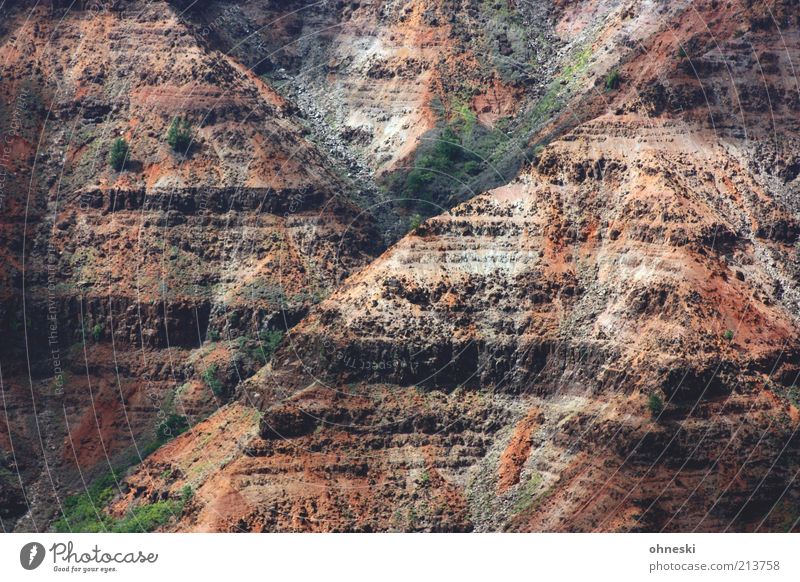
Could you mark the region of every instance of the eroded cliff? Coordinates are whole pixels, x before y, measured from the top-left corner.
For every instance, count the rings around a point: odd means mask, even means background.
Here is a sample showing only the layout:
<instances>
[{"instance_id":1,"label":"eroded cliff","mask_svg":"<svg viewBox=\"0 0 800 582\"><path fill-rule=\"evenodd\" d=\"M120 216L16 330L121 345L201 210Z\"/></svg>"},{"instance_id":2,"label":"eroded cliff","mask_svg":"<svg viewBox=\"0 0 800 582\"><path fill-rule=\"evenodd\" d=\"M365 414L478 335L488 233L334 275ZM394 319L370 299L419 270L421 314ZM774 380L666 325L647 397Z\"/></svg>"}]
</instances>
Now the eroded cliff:
<instances>
[{"instance_id":1,"label":"eroded cliff","mask_svg":"<svg viewBox=\"0 0 800 582\"><path fill-rule=\"evenodd\" d=\"M69 528L231 531L658 531L787 530L797 527L798 283L798 121L800 94L792 64L800 54L796 3L656 2L420 2L290 3L260 1L150 7L127 1L96 14L70 11L66 19L4 20L3 83L12 89L2 112L12 116L23 92L42 97L32 124L17 131L12 169L35 178L5 195L5 319L3 467L23 480L3 479L2 520L18 529ZM79 495L105 467L119 468L135 442L162 445L130 470ZM108 143L92 132L124 136L131 145L130 165L120 174L102 164ZM172 152L162 138L176 115L192 118L195 140L190 152ZM69 382L54 384L48 305L53 304ZM79 514L86 501L99 505L95 517ZM384 251L384 242L396 240L411 216L411 231ZM179 437L157 430L168 416ZM123 50L133 39L146 50Z\"/></svg>"}]
</instances>

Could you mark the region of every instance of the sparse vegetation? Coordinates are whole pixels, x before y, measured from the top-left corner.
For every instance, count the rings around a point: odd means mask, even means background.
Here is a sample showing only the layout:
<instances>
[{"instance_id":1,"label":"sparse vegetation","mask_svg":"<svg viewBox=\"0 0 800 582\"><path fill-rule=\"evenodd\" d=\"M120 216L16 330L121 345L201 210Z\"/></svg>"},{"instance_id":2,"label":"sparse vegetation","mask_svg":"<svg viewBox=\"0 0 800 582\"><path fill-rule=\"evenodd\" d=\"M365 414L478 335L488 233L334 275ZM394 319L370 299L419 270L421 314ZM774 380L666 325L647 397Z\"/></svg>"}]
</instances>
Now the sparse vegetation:
<instances>
[{"instance_id":1,"label":"sparse vegetation","mask_svg":"<svg viewBox=\"0 0 800 582\"><path fill-rule=\"evenodd\" d=\"M483 168L482 164L477 161L471 160L465 163L463 167L464 172L471 176L479 175Z\"/></svg>"},{"instance_id":2,"label":"sparse vegetation","mask_svg":"<svg viewBox=\"0 0 800 582\"><path fill-rule=\"evenodd\" d=\"M95 342L99 342L100 339L102 335L103 327L98 323L93 326L92 331L92 337Z\"/></svg>"},{"instance_id":3,"label":"sparse vegetation","mask_svg":"<svg viewBox=\"0 0 800 582\"><path fill-rule=\"evenodd\" d=\"M409 220L409 231L412 232L418 229L422 222L421 216L418 214L414 214Z\"/></svg>"},{"instance_id":4,"label":"sparse vegetation","mask_svg":"<svg viewBox=\"0 0 800 582\"><path fill-rule=\"evenodd\" d=\"M426 191L426 187L436 176L453 172L453 167L459 158L461 150L458 137L451 127L446 127L430 151L417 159L415 167L409 174L406 180L405 193L407 197L425 200L429 198Z\"/></svg>"},{"instance_id":5,"label":"sparse vegetation","mask_svg":"<svg viewBox=\"0 0 800 582\"><path fill-rule=\"evenodd\" d=\"M661 397L655 393L651 393L648 399L648 408L652 417L655 418L659 416L663 412L664 408L664 403Z\"/></svg>"},{"instance_id":6,"label":"sparse vegetation","mask_svg":"<svg viewBox=\"0 0 800 582\"><path fill-rule=\"evenodd\" d=\"M122 171L127 161L129 153L129 147L126 141L121 138L116 138L113 143L109 153L109 163L116 171Z\"/></svg>"},{"instance_id":7,"label":"sparse vegetation","mask_svg":"<svg viewBox=\"0 0 800 582\"><path fill-rule=\"evenodd\" d=\"M194 493L192 487L189 485L185 485L181 491L181 498L184 503L188 502L192 498Z\"/></svg>"},{"instance_id":8,"label":"sparse vegetation","mask_svg":"<svg viewBox=\"0 0 800 582\"><path fill-rule=\"evenodd\" d=\"M772 392L778 396L785 399L789 403L796 408L800 408L800 386L793 384L787 387L775 382L768 380L766 383L766 387Z\"/></svg>"},{"instance_id":9,"label":"sparse vegetation","mask_svg":"<svg viewBox=\"0 0 800 582\"><path fill-rule=\"evenodd\" d=\"M733 340L735 334L734 334L733 330L729 329L728 329L724 332L723 336L726 341L730 341Z\"/></svg>"},{"instance_id":10,"label":"sparse vegetation","mask_svg":"<svg viewBox=\"0 0 800 582\"><path fill-rule=\"evenodd\" d=\"M528 510L535 509L545 496L547 492L541 492L541 485L544 477L538 472L534 472L524 484L520 486L516 500L514 504L514 513L517 514Z\"/></svg>"},{"instance_id":11,"label":"sparse vegetation","mask_svg":"<svg viewBox=\"0 0 800 582\"><path fill-rule=\"evenodd\" d=\"M132 508L124 518L112 521L110 531L121 533L150 532L169 521L174 516L178 516L182 513L184 501L164 500L149 504L145 504Z\"/></svg>"},{"instance_id":12,"label":"sparse vegetation","mask_svg":"<svg viewBox=\"0 0 800 582\"><path fill-rule=\"evenodd\" d=\"M184 432L190 427L187 416L171 413L167 417L163 422L158 425L156 435L159 442L164 443Z\"/></svg>"},{"instance_id":13,"label":"sparse vegetation","mask_svg":"<svg viewBox=\"0 0 800 582\"><path fill-rule=\"evenodd\" d=\"M269 361L272 357L283 339L284 335L282 331L277 329L275 330L270 330L262 331L259 335L261 341L259 347L261 352L264 357L265 361Z\"/></svg>"},{"instance_id":14,"label":"sparse vegetation","mask_svg":"<svg viewBox=\"0 0 800 582\"><path fill-rule=\"evenodd\" d=\"M415 508L412 507L408 509L407 516L407 523L409 529L413 529L417 527L419 519L418 515Z\"/></svg>"},{"instance_id":15,"label":"sparse vegetation","mask_svg":"<svg viewBox=\"0 0 800 582\"><path fill-rule=\"evenodd\" d=\"M463 136L470 135L470 139L474 141L479 138L472 136L477 130L464 114L459 114L457 121L446 126L440 135L427 150L418 154L414 168L407 174L403 191L403 197L409 199L404 206L411 208L424 208L430 213L427 202L434 202L434 191L452 189L454 181L456 185L469 176L465 170L467 163L474 162L469 168L474 173L478 158L471 151L472 147L463 146ZM478 148L477 143L470 145Z\"/></svg>"},{"instance_id":16,"label":"sparse vegetation","mask_svg":"<svg viewBox=\"0 0 800 582\"><path fill-rule=\"evenodd\" d=\"M112 519L101 511L113 498L113 488L115 484L113 473L109 473L89 486L84 493L67 497L62 504L63 514L61 518L55 522L54 529L58 532L97 532L108 531Z\"/></svg>"},{"instance_id":17,"label":"sparse vegetation","mask_svg":"<svg viewBox=\"0 0 800 582\"><path fill-rule=\"evenodd\" d=\"M424 470L420 478L419 482L420 486L425 487L427 487L430 483L430 475L427 470Z\"/></svg>"},{"instance_id":18,"label":"sparse vegetation","mask_svg":"<svg viewBox=\"0 0 800 582\"><path fill-rule=\"evenodd\" d=\"M186 153L192 142L192 130L191 125L188 119L184 117L179 117L173 119L166 136L166 141L175 152L182 153Z\"/></svg>"},{"instance_id":19,"label":"sparse vegetation","mask_svg":"<svg viewBox=\"0 0 800 582\"><path fill-rule=\"evenodd\" d=\"M188 499L183 495L181 500L163 500L152 503L140 505L131 509L124 518L115 518L105 513L105 509L114 497L117 484L114 473L109 473L88 486L83 493L67 497L62 504L63 516L53 524L56 532L92 533L101 532L118 532L122 533L139 532L149 532L166 523L173 517L181 514L185 503Z\"/></svg>"},{"instance_id":20,"label":"sparse vegetation","mask_svg":"<svg viewBox=\"0 0 800 582\"><path fill-rule=\"evenodd\" d=\"M614 69L606 75L605 82L605 91L613 91L618 89L620 85L621 81L621 77L619 71L616 69Z\"/></svg>"},{"instance_id":21,"label":"sparse vegetation","mask_svg":"<svg viewBox=\"0 0 800 582\"><path fill-rule=\"evenodd\" d=\"M282 330L262 330L258 335L257 341L248 340L245 336L241 336L236 340L238 348L237 356L240 362L244 359L248 358L262 365L264 365L271 360L275 352L282 341L284 335Z\"/></svg>"},{"instance_id":22,"label":"sparse vegetation","mask_svg":"<svg viewBox=\"0 0 800 582\"><path fill-rule=\"evenodd\" d=\"M217 377L218 368L217 364L211 364L201 375L202 379L206 385L212 392L216 396L221 398L224 394L224 386L221 381Z\"/></svg>"}]
</instances>

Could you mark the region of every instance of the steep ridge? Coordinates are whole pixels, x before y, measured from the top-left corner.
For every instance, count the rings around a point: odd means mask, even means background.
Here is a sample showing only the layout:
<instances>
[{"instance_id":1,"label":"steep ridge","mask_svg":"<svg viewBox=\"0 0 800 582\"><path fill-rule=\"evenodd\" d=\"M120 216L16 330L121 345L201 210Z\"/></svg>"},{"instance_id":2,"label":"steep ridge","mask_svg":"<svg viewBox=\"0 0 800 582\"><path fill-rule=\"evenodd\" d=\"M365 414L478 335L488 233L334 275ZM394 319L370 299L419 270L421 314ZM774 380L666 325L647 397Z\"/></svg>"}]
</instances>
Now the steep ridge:
<instances>
[{"instance_id":1,"label":"steep ridge","mask_svg":"<svg viewBox=\"0 0 800 582\"><path fill-rule=\"evenodd\" d=\"M267 80L298 106L299 114L312 139L347 168L358 184L363 205L374 207L384 236L392 242L403 235L409 216L432 216L483 190L510 181L533 150L529 141L532 130L546 121L549 112L534 109L535 102L547 92L547 79L571 58L573 41L578 52L581 39L557 37L552 26L549 3L490 3L477 0L325 2L258 2L212 3L199 9L187 9L184 16L197 35L224 48ZM551 96L553 110L562 106Z\"/></svg>"},{"instance_id":2,"label":"steep ridge","mask_svg":"<svg viewBox=\"0 0 800 582\"><path fill-rule=\"evenodd\" d=\"M32 394L19 355L2 361L9 426L0 436L9 470L40 448L89 469L126 448L116 427L130 413L135 436L153 434L153 410L168 410L172 399L196 422L235 391L236 399L150 455L96 508L100 515L119 520L155 503L176 503L164 531L470 531L787 530L797 527L798 321L798 86L792 65L800 55L796 6L789 0L768 6L719 2L591 2L530 5L512 2L357 2L353 3L173 2L164 37L193 46L202 64L158 77L170 89L141 88L141 95L161 96L120 121L137 157L160 153L122 175L64 173L76 200L91 200L90 221L37 221L57 235L40 240L79 241L82 249L125 236L124 220L154 244L149 262L116 246L102 250L115 269L93 259L79 274L59 265L78 292L59 300L68 322L84 307L90 318L66 329L88 338L100 324L99 338L74 345L77 381L64 418L74 429L58 428L61 402L56 397L38 421L30 416ZM514 144L494 147L488 170L512 146L522 174L500 164L500 187L478 196L429 195L443 184L419 174L438 151L457 169L474 160L424 142L475 145L465 129L473 123L486 135L508 132ZM370 189L371 171L385 176L389 197L410 193L427 204L471 199L421 224L360 272L379 235L342 192ZM4 526L30 503L37 509L16 525L31 530L58 516L52 495L81 491L80 476L51 459L21 467L29 488L3 481ZM212 102L232 83L238 100L206 128L207 101L194 112L199 147L184 159L174 157L160 140L176 110L164 95L205 77ZM145 296L129 326L110 324L131 305L91 291L114 276L114 287ZM22 241L16 226L4 230L11 249L8 292L20 282ZM74 14L70 24L140 22L124 2L122 10L93 21ZM252 351L276 330L288 331L270 363ZM164 13L146 10L141 34L152 34ZM47 329L43 322L28 325L18 308L7 329ZM519 32L537 16L538 45ZM146 140L127 120L143 118L153 134ZM319 126L331 119L335 141L319 140ZM145 71L182 63L156 55ZM24 190L8 201L24 221ZM459 94L458 79L476 80L475 93ZM306 205L285 215L297 191ZM218 235L227 228L249 253ZM266 162L287 159L288 175ZM359 205L379 198L350 192ZM276 139L263 140L263 124L274 128ZM46 263L40 259L40 287L46 288ZM330 144L347 144L345 153L328 152ZM225 389L218 400L210 394L219 381ZM242 284L256 273L256 290ZM40 393L53 376L42 374ZM58 163L42 175L58 176ZM464 103L441 101L456 94Z\"/></svg>"},{"instance_id":3,"label":"steep ridge","mask_svg":"<svg viewBox=\"0 0 800 582\"><path fill-rule=\"evenodd\" d=\"M615 67L593 81L600 88L577 97L586 120L555 119L549 129L559 133L518 179L429 220L340 287L295 328L272 362L239 388L240 402L195 428L207 439L220 441L231 415L243 417L251 405L260 410L260 421L250 415L240 444L221 455L202 455L188 433L155 454L128 481L132 489L116 512L155 494L173 495L187 484L196 491L188 510L167 528L182 530L615 530L785 530L797 527L798 328L797 83L790 65L800 56L794 3L736 6L713 1L667 8L656 3L604 5L607 26L597 40L599 49L642 25ZM583 3L565 8L559 26L578 31L595 9ZM204 475L196 467L216 467Z\"/></svg>"},{"instance_id":4,"label":"steep ridge","mask_svg":"<svg viewBox=\"0 0 800 582\"><path fill-rule=\"evenodd\" d=\"M126 2L95 9L85 6L5 8L0 49L4 129L13 149L4 159L2 238L3 267L0 311L4 416L0 421L5 471L21 474L30 490L9 519L19 517L18 508L32 507L18 527L31 530L46 527L62 498L109 468L137 461L157 444L155 429L171 415L190 423L209 414L228 398L235 385L264 363L274 343L338 280L364 264L380 247L370 220L347 196L351 186L333 161L302 137L303 131L292 119L293 106L240 64L198 42L166 3ZM192 143L173 152L166 139L172 119L189 119ZM109 148L116 137L125 139L130 150L121 173L108 165Z\"/></svg>"},{"instance_id":5,"label":"steep ridge","mask_svg":"<svg viewBox=\"0 0 800 582\"><path fill-rule=\"evenodd\" d=\"M5 529L29 508L31 512L16 527L35 530L62 514L61 500L92 485L104 470L125 468L163 441L157 430L174 421L181 428L206 416L269 357L280 336L344 277L405 228L405 219L386 211L387 201L371 180L377 159L359 137L363 129L348 120L333 142L307 110L311 95L327 113L342 107L377 127L377 135L401 143L406 158L417 148L407 129L430 131L422 149L434 147L442 125L457 117L480 141L506 134L492 128L500 121L514 121L515 99L536 96L539 88L510 54L551 69L545 37L526 38L520 23L531 24L529 6L511 10L470 6L468 23L456 3L338 5L192 2L149 3L121 0L102 4L83 2L22 2L5 5L2 23L5 98L0 107L13 155L4 154L2 254L5 262L2 313L3 377L2 486L14 496L2 518ZM317 70L335 53L341 60L324 83L307 76L282 89L301 105L300 109L271 88L287 78L280 68ZM191 148L172 153L164 140L171 120L185 115L193 125ZM118 135L131 147L124 173L107 167L109 147ZM321 54L312 42L295 43L298 34L312 38L331 21L342 31ZM260 26L261 40L252 46L249 33L250 19ZM272 64L259 65L264 49L283 55ZM380 100L363 98L377 84L383 83ZM393 106L409 91L413 96L404 109ZM427 189L450 188L447 176ZM348 87L325 101L330 86ZM359 56L359 47L388 46ZM510 41L495 28L515 28ZM371 209L378 214L381 230L373 229ZM489 173L497 180L497 163L489 160ZM457 155L459 164L477 163L468 156ZM366 164L349 153L365 152ZM437 211L423 200L424 214ZM449 53L443 62L435 62L440 51ZM459 103L447 100L458 91Z\"/></svg>"},{"instance_id":6,"label":"steep ridge","mask_svg":"<svg viewBox=\"0 0 800 582\"><path fill-rule=\"evenodd\" d=\"M578 529L657 528L748 529L769 513L769 527L779 527L796 501L797 410L784 397L793 392L798 372L796 306L775 298L774 289L796 279L775 266L797 264L797 250L740 202L759 189L720 147L698 135L686 141L686 125L638 125L632 117L613 117L585 126L544 151L537 167L515 183L482 196L428 222L347 283L298 326L270 367L246 383L242 397L263 409L260 432L243 447L243 453L197 490L216 508L219 479L237 492L236 520L222 510L211 523L212 507L202 508L196 525L215 528L316 529ZM666 410L652 421L646 402L652 392L665 400ZM169 447L153 456L151 475L176 453ZM707 179L723 170L736 188ZM723 218L712 203L725 200L733 215Z\"/></svg>"},{"instance_id":7,"label":"steep ridge","mask_svg":"<svg viewBox=\"0 0 800 582\"><path fill-rule=\"evenodd\" d=\"M536 32L547 28L532 18L535 7L523 5L496 11L474 2L443 1L320 3L259 1L228 4L215 3L200 10L187 10L186 15L203 35L223 45L255 71L277 81L278 85L292 86L301 109L308 100L354 150L365 165L380 174L390 171L413 154L421 137L436 126L436 107L449 107L452 93L468 91L460 96L486 123L519 112L522 80L530 77ZM520 35L512 41L497 30L506 27ZM551 49L543 44L538 59ZM522 25L530 26L532 31L523 31Z\"/></svg>"}]
</instances>

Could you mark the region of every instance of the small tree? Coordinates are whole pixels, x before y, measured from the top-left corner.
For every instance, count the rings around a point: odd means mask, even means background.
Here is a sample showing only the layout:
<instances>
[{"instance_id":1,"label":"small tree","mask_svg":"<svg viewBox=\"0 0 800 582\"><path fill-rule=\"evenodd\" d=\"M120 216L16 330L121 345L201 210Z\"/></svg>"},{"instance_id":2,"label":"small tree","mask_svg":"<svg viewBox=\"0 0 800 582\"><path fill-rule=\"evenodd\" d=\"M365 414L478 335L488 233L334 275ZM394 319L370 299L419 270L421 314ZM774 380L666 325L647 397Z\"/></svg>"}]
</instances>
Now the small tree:
<instances>
[{"instance_id":1,"label":"small tree","mask_svg":"<svg viewBox=\"0 0 800 582\"><path fill-rule=\"evenodd\" d=\"M415 231L418 229L422 222L421 216L418 214L414 214L409 220L409 231Z\"/></svg>"},{"instance_id":2,"label":"small tree","mask_svg":"<svg viewBox=\"0 0 800 582\"><path fill-rule=\"evenodd\" d=\"M166 139L168 143L174 151L181 153L185 153L188 149L192 141L192 132L190 123L188 119L183 117L173 119L168 131Z\"/></svg>"},{"instance_id":3,"label":"small tree","mask_svg":"<svg viewBox=\"0 0 800 582\"><path fill-rule=\"evenodd\" d=\"M109 163L115 170L119 171L123 170L129 154L129 147L126 141L122 138L116 138L113 143L109 155Z\"/></svg>"},{"instance_id":4,"label":"small tree","mask_svg":"<svg viewBox=\"0 0 800 582\"><path fill-rule=\"evenodd\" d=\"M664 408L664 403L661 397L657 394L654 393L649 396L648 401L648 408L653 418L657 417L663 412Z\"/></svg>"},{"instance_id":5,"label":"small tree","mask_svg":"<svg viewBox=\"0 0 800 582\"><path fill-rule=\"evenodd\" d=\"M724 333L723 335L725 340L730 341L734 338L734 334L733 330L729 329L727 329Z\"/></svg>"}]
</instances>

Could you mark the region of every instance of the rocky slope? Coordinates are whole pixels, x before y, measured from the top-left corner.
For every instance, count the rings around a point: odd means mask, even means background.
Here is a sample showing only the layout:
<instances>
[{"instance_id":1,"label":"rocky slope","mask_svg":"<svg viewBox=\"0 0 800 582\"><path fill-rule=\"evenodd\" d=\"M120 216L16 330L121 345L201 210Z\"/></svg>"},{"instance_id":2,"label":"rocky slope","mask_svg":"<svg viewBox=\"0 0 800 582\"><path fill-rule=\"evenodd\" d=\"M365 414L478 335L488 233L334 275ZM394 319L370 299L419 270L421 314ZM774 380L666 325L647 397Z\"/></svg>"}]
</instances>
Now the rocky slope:
<instances>
[{"instance_id":1,"label":"rocky slope","mask_svg":"<svg viewBox=\"0 0 800 582\"><path fill-rule=\"evenodd\" d=\"M551 112L534 107L547 90L547 79L584 47L583 36L557 35L550 22L552 7L546 3L492 3L475 0L420 1L406 2L372 2L330 3L257 1L236 3L211 3L198 9L188 8L183 16L197 35L224 49L275 85L280 92L297 104L300 118L317 144L343 165L359 185L364 203L377 210L382 230L392 240L403 234L407 216L435 214L485 189L512 180L532 150L531 136ZM559 93L570 94L570 87L561 87Z\"/></svg>"},{"instance_id":2,"label":"rocky slope","mask_svg":"<svg viewBox=\"0 0 800 582\"><path fill-rule=\"evenodd\" d=\"M532 169L518 180L429 221L340 288L294 329L271 365L243 385L241 400L264 411L258 431L207 480L193 477L193 463L218 462L204 456L185 458L180 449L194 440L186 435L152 458L134 482L180 462L165 487L197 486L196 509L178 527L206 529L453 529L574 530L778 528L796 518L797 414L793 398L798 371L796 306L797 223L784 213L781 231L774 202L726 150L699 133L687 140L687 125L623 115L597 119L549 146ZM665 402L664 412L652 413L646 402L655 393ZM235 490L237 500L229 508L216 492Z\"/></svg>"},{"instance_id":3,"label":"rocky slope","mask_svg":"<svg viewBox=\"0 0 800 582\"><path fill-rule=\"evenodd\" d=\"M9 357L4 357L3 523L30 530L63 516L57 527L116 527L152 508L168 511L154 526L169 531L658 531L789 530L797 527L800 253L798 132L800 93L792 66L800 56L796 3L652 2L429 2L288 3L259 1L194 5L175 2L169 15L131 3L93 18L72 11L64 29L5 24L5 35L44 37L37 64L72 81L88 66L105 71L102 83L38 84L63 113L56 124L45 114L17 149L40 153L41 175L19 154L16 170L42 176L47 187L6 196L7 311ZM102 120L131 141L134 165L126 172L87 171L56 147L89 95L107 91L124 60L95 38L129 39L146 35L149 50L115 110L114 99ZM80 466L93 475L152 431L166 408L186 414L193 424L98 496L98 520L75 519L73 496L61 513L52 499L82 490ZM77 375L63 395L52 394L52 358L24 356L19 334L47 334L47 302L54 295L59 328L81 336L69 352ZM167 97L199 86L195 105L196 150L178 158L162 143L170 118L186 111ZM7 39L3 83L30 83L32 58ZM433 216L382 253L380 236L392 240L411 211ZM58 283L70 291L48 292L47 254L57 255ZM15 298L27 264L24 299L35 307L21 311ZM57 49L86 38L86 55ZM388 202L411 193L415 204Z\"/></svg>"},{"instance_id":4,"label":"rocky slope","mask_svg":"<svg viewBox=\"0 0 800 582\"><path fill-rule=\"evenodd\" d=\"M7 159L2 228L4 262L2 291L4 430L4 449L10 453L10 472L20 471L34 483L33 510L42 509L49 517L26 516L25 528L46 526L56 498L80 484L84 470L91 476L150 446L155 425L174 413L194 420L207 414L265 359L265 342L296 322L323 293L380 248L368 217L348 198L349 183L292 119L293 107L243 65L203 46L165 5L129 3L105 10L71 10L52 14L45 7L10 12L3 22L2 58L3 114L13 148ZM192 126L192 145L174 152L164 139L174 118L188 118ZM129 155L120 173L106 163L111 142L117 135L128 141Z\"/></svg>"}]
</instances>

